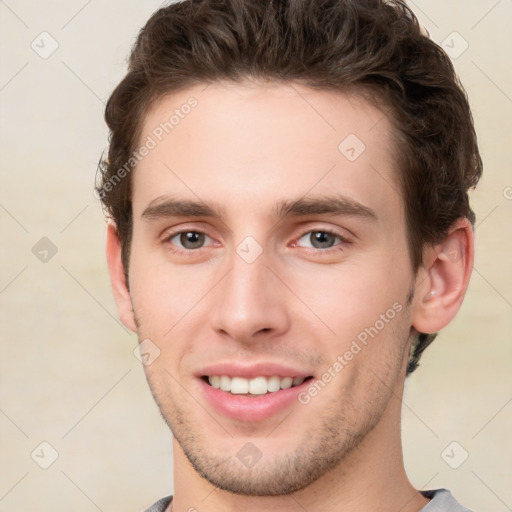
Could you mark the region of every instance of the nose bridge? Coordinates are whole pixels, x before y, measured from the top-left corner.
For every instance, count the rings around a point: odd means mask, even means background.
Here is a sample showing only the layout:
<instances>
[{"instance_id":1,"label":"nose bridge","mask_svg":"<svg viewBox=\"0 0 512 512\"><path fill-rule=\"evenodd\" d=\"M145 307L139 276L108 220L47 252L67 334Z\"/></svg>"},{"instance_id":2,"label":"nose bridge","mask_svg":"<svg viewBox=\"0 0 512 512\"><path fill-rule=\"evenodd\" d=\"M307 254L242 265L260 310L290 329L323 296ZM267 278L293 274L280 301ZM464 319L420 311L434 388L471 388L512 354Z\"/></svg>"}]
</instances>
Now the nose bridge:
<instances>
[{"instance_id":1,"label":"nose bridge","mask_svg":"<svg viewBox=\"0 0 512 512\"><path fill-rule=\"evenodd\" d=\"M230 270L222 281L216 292L213 319L215 329L223 331L238 341L250 341L258 332L262 331L275 333L282 332L288 327L288 320L285 301L279 286L267 266L271 263L269 257L261 247L259 255L255 255L255 247L251 247L251 241L247 241L247 245L242 242L233 253L230 259Z\"/></svg>"},{"instance_id":2,"label":"nose bridge","mask_svg":"<svg viewBox=\"0 0 512 512\"><path fill-rule=\"evenodd\" d=\"M261 254L256 260L249 262L238 254L233 255L231 270L227 276L226 285L224 292L224 301L230 308L232 314L238 316L241 321L252 312L253 315L257 313L259 308L263 305L268 293L268 279L267 258Z\"/></svg>"}]
</instances>

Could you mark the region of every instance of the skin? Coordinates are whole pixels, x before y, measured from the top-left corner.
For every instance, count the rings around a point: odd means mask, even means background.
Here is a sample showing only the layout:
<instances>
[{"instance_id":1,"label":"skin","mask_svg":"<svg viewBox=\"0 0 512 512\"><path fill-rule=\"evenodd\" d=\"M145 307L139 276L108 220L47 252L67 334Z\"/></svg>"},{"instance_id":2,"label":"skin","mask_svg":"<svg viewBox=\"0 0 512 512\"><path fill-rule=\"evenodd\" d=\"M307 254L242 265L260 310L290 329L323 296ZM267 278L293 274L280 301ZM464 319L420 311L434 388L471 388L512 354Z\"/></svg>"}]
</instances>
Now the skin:
<instances>
[{"instance_id":1,"label":"skin","mask_svg":"<svg viewBox=\"0 0 512 512\"><path fill-rule=\"evenodd\" d=\"M313 90L295 84L245 83L199 85L161 98L145 116L140 139L142 144L155 128L193 95L199 103L138 165L133 174L133 227L128 286L124 278L115 224L108 225L107 257L120 319L143 340L149 339L160 349L160 356L145 368L151 390L174 435L174 510L245 511L418 511L429 502L410 483L404 471L400 434L401 400L410 345L415 331L434 332L448 324L458 311L468 284L473 258L473 233L466 219L456 223L442 244L424 249L424 265L414 274L408 254L404 212L392 150L393 132L389 121L379 110L353 95ZM267 419L253 422L233 420L215 410L201 394L196 372L209 363L232 361L247 363L270 361L298 368L317 379L349 348L357 335L376 322L395 303L400 310L307 405L297 402ZM276 204L306 197L312 200L338 194L371 209L375 215L316 213L276 217ZM165 215L156 207L170 198L210 204L219 216ZM349 161L337 147L350 134L356 134L367 148L355 161ZM248 235L255 239L263 252L249 264L235 250ZM250 470L235 455L249 441L263 456ZM206 233L202 247L194 249L176 233L184 230ZM310 234L328 230L336 235L319 234L327 245L319 245Z\"/></svg>"}]
</instances>

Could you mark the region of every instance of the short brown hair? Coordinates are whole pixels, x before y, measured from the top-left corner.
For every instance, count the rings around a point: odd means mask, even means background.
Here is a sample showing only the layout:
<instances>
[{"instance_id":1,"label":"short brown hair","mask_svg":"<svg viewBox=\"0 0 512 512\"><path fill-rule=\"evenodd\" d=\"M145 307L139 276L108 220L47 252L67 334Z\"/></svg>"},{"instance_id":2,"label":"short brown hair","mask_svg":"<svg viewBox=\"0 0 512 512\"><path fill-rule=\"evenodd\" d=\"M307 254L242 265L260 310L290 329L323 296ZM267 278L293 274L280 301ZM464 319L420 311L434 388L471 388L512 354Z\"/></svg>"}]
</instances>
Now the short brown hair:
<instances>
[{"instance_id":1,"label":"short brown hair","mask_svg":"<svg viewBox=\"0 0 512 512\"><path fill-rule=\"evenodd\" d=\"M469 205L468 190L476 185L483 171L468 101L449 58L440 47L423 34L414 13L401 0L188 0L170 4L154 13L141 31L130 55L128 72L109 98L104 116L110 130L108 157L100 160L96 190L108 214L116 223L121 243L122 257L127 279L132 229L131 182L128 163L137 146L145 113L163 95L197 84L223 80L237 82L262 79L283 83L295 82L313 88L356 93L376 103L388 115L395 129L396 155L405 210L411 262L414 272L421 266L423 245L440 242L457 219L467 218L474 224L474 215ZM421 354L436 334L418 334L407 371L412 372L417 366Z\"/></svg>"}]
</instances>

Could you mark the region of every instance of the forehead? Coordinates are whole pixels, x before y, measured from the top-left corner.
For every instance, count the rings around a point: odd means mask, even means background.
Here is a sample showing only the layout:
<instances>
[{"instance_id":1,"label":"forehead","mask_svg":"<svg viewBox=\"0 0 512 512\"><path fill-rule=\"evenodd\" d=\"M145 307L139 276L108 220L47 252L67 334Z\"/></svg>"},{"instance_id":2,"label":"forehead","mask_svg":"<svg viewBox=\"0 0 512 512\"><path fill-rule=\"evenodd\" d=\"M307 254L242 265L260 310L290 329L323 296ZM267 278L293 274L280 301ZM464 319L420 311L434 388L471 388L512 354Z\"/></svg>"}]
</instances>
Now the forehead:
<instances>
[{"instance_id":1,"label":"forehead","mask_svg":"<svg viewBox=\"0 0 512 512\"><path fill-rule=\"evenodd\" d=\"M133 202L135 216L154 199L169 193L188 198L218 201L239 210L271 208L276 202L291 197L300 197L309 193L324 194L335 191L378 209L400 208L397 173L393 151L393 136L390 122L383 112L354 94L312 89L298 84L284 84L247 82L239 84L217 82L209 85L201 84L167 95L155 103L144 118L138 151L144 146L150 148L140 160L134 172Z\"/></svg>"}]
</instances>

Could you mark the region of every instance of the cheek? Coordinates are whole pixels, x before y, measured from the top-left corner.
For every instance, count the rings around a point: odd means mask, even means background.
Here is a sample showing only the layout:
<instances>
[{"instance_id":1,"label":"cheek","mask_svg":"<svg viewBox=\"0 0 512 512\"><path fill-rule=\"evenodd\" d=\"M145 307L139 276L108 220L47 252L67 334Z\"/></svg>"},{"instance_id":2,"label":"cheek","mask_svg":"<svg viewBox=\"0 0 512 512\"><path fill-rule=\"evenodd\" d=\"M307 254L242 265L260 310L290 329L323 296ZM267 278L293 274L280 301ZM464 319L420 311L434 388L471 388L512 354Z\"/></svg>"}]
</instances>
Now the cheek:
<instances>
[{"instance_id":1,"label":"cheek","mask_svg":"<svg viewBox=\"0 0 512 512\"><path fill-rule=\"evenodd\" d=\"M132 255L130 275L131 295L135 313L143 325L171 328L177 321L185 316L205 295L211 286L212 277L212 270L202 265L172 265L159 254L152 255L149 251L146 255L135 250Z\"/></svg>"},{"instance_id":2,"label":"cheek","mask_svg":"<svg viewBox=\"0 0 512 512\"><path fill-rule=\"evenodd\" d=\"M338 335L355 334L355 332L373 324L395 304L399 304L389 313L394 316L395 310L404 308L409 284L408 276L402 272L397 272L397 266L387 265L380 259L380 265L363 262L355 263L351 262L335 267L327 267L321 268L312 266L307 270L290 272L287 278L293 285L294 291L301 300L327 326Z\"/></svg>"},{"instance_id":3,"label":"cheek","mask_svg":"<svg viewBox=\"0 0 512 512\"><path fill-rule=\"evenodd\" d=\"M351 264L337 270L332 270L326 275L320 271L317 275L303 274L297 293L321 321L318 333L326 333L316 337L316 350L326 355L326 364L323 370L336 375L334 389L341 385L341 395L353 395L363 400L365 393L371 396L378 392L384 381L390 387L402 368L403 352L407 342L410 326L410 312L406 301L410 283L408 273L399 271L400 265L394 266L380 258L380 264ZM313 316L295 318L303 331L311 333Z\"/></svg>"},{"instance_id":4,"label":"cheek","mask_svg":"<svg viewBox=\"0 0 512 512\"><path fill-rule=\"evenodd\" d=\"M354 329L354 334L338 341L336 347L330 347L330 359L329 366L325 369L327 373L335 373L337 377L333 379L336 383L332 391L332 396L344 397L356 406L358 410L366 410L370 411L379 403L386 404L394 389L404 368L404 359L408 336L407 309L402 310L396 315L394 309L389 309L386 321L379 318L376 322L369 319L361 328Z\"/></svg>"}]
</instances>

